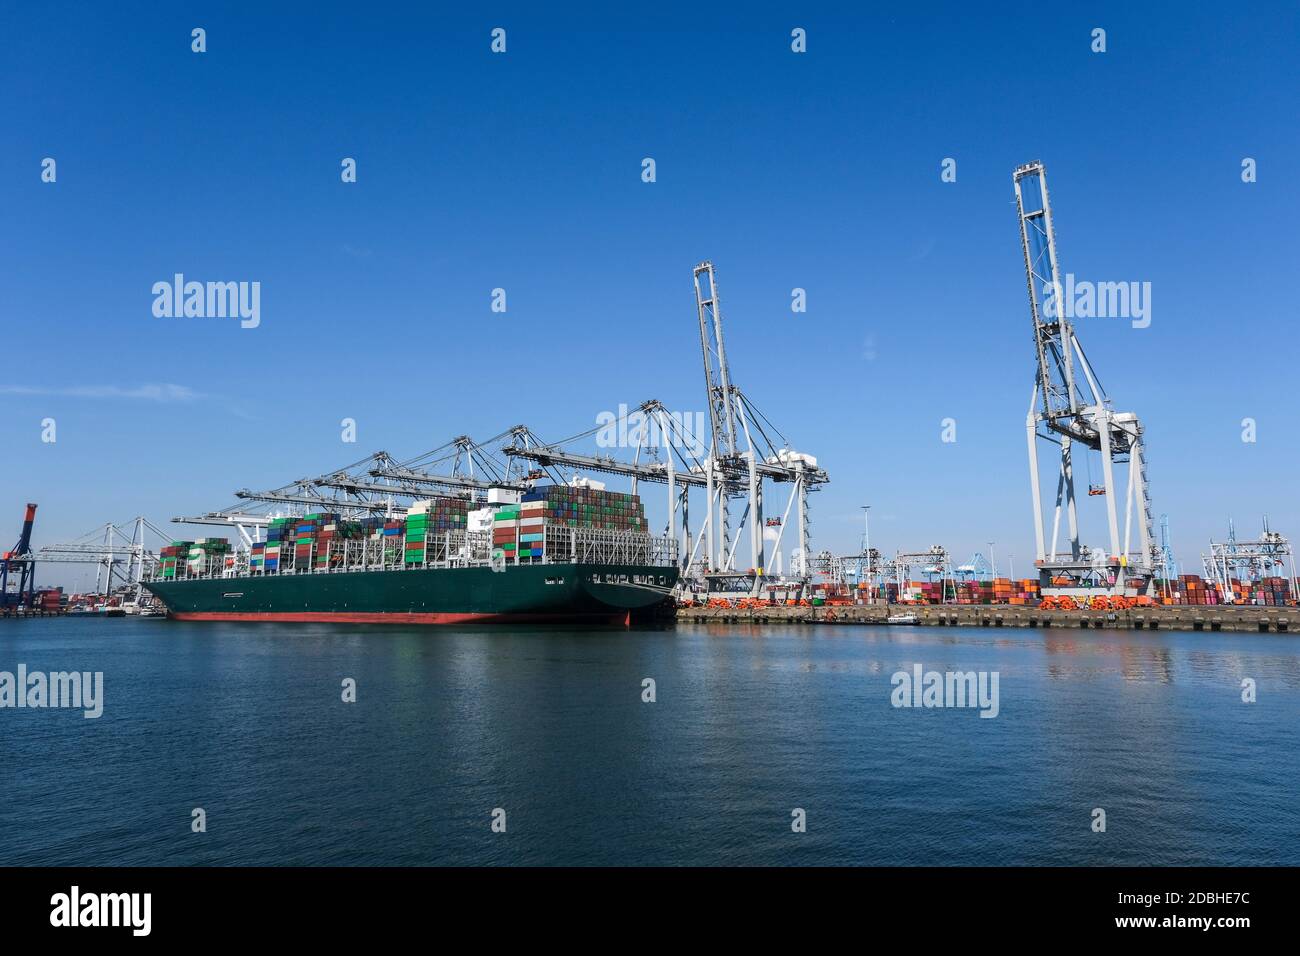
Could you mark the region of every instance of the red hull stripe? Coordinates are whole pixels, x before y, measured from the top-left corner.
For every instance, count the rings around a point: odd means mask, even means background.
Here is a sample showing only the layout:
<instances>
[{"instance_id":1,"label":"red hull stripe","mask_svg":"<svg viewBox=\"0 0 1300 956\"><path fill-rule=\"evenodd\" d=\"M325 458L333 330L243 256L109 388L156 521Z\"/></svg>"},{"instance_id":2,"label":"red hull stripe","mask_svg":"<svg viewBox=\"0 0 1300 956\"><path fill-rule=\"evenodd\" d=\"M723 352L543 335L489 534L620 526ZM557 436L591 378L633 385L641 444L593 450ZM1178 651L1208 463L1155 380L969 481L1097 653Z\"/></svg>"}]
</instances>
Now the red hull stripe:
<instances>
[{"instance_id":1,"label":"red hull stripe","mask_svg":"<svg viewBox=\"0 0 1300 956\"><path fill-rule=\"evenodd\" d=\"M588 620L609 621L615 623L630 623L630 613L597 613L582 615L567 613L548 614L538 613L415 612L171 612L172 619L187 621L271 621L305 623L319 622L344 623L411 624L449 625L490 622L532 622Z\"/></svg>"}]
</instances>

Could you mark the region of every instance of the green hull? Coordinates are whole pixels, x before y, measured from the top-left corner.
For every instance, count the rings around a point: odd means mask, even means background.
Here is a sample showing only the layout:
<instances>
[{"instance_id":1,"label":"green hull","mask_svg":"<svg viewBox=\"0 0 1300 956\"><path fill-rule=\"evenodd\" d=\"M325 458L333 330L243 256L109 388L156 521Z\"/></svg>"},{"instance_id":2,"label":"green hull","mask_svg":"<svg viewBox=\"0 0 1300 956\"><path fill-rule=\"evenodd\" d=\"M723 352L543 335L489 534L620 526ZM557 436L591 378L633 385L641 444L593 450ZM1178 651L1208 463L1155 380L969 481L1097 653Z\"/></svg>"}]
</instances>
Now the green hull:
<instances>
[{"instance_id":1,"label":"green hull","mask_svg":"<svg viewBox=\"0 0 1300 956\"><path fill-rule=\"evenodd\" d=\"M541 564L510 566L498 573L487 567L267 575L146 582L144 586L164 603L171 617L184 620L333 621L355 623L407 623L454 624L491 621L624 622L655 615L672 606L663 590L676 584L677 568L623 565Z\"/></svg>"}]
</instances>

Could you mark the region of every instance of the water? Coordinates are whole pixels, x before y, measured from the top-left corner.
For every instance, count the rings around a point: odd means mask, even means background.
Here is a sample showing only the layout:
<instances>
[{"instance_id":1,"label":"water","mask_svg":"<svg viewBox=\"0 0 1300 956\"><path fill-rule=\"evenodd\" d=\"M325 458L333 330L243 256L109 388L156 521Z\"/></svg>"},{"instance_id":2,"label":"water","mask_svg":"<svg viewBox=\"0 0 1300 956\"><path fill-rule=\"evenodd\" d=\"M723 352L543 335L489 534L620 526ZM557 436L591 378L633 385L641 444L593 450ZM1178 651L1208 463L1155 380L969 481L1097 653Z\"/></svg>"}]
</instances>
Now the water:
<instances>
[{"instance_id":1,"label":"water","mask_svg":"<svg viewBox=\"0 0 1300 956\"><path fill-rule=\"evenodd\" d=\"M650 631L464 630L55 619L0 623L0 670L103 670L105 714L95 721L69 710L0 709L0 864L1300 864L1300 637L1198 633L896 628L687 626ZM892 708L890 675L917 662L932 670L986 670L1000 673L1000 715L982 720L974 710ZM1258 703L1241 703L1242 678L1258 681ZM791 832L791 810L807 810L807 833ZM190 832L194 807L207 811L207 833ZM656 680L657 703L641 702L644 677ZM1090 830L1094 807L1107 811L1107 832ZM357 703L340 700L345 677L357 681ZM491 832L491 812L506 810L507 833Z\"/></svg>"}]
</instances>

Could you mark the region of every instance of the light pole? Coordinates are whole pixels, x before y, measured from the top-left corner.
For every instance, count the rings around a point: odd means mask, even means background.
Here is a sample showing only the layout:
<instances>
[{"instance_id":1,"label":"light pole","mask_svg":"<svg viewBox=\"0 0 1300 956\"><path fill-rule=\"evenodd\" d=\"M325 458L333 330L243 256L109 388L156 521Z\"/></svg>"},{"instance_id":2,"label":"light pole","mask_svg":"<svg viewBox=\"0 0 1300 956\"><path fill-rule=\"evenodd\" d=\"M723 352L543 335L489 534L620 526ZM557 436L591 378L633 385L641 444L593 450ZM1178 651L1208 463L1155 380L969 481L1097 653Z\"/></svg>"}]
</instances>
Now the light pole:
<instances>
[{"instance_id":1,"label":"light pole","mask_svg":"<svg viewBox=\"0 0 1300 956\"><path fill-rule=\"evenodd\" d=\"M862 550L866 564L868 585L867 591L868 601L874 604L874 571L870 556L869 533L869 518L870 504L862 506L864 517L864 532Z\"/></svg>"},{"instance_id":2,"label":"light pole","mask_svg":"<svg viewBox=\"0 0 1300 956\"><path fill-rule=\"evenodd\" d=\"M998 578L997 577L996 561L994 553L994 546L995 542L991 541L988 544L990 556L991 571L994 579Z\"/></svg>"},{"instance_id":3,"label":"light pole","mask_svg":"<svg viewBox=\"0 0 1300 956\"><path fill-rule=\"evenodd\" d=\"M1014 570L1014 557L1011 553L1008 557L1010 568L1009 575L1011 580L1015 581Z\"/></svg>"}]
</instances>

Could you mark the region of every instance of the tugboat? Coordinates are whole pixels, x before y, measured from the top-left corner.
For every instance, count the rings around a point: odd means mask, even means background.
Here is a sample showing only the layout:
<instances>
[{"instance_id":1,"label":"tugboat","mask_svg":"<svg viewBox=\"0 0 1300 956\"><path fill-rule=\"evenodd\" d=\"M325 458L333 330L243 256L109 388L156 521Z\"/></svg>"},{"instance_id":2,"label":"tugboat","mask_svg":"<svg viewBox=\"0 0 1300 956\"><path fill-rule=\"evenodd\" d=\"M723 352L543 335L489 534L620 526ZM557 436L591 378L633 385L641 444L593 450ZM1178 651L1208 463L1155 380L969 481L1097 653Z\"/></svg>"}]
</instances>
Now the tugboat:
<instances>
[{"instance_id":1,"label":"tugboat","mask_svg":"<svg viewBox=\"0 0 1300 956\"><path fill-rule=\"evenodd\" d=\"M906 612L889 615L887 623L893 625L916 625L920 623L916 613Z\"/></svg>"}]
</instances>

